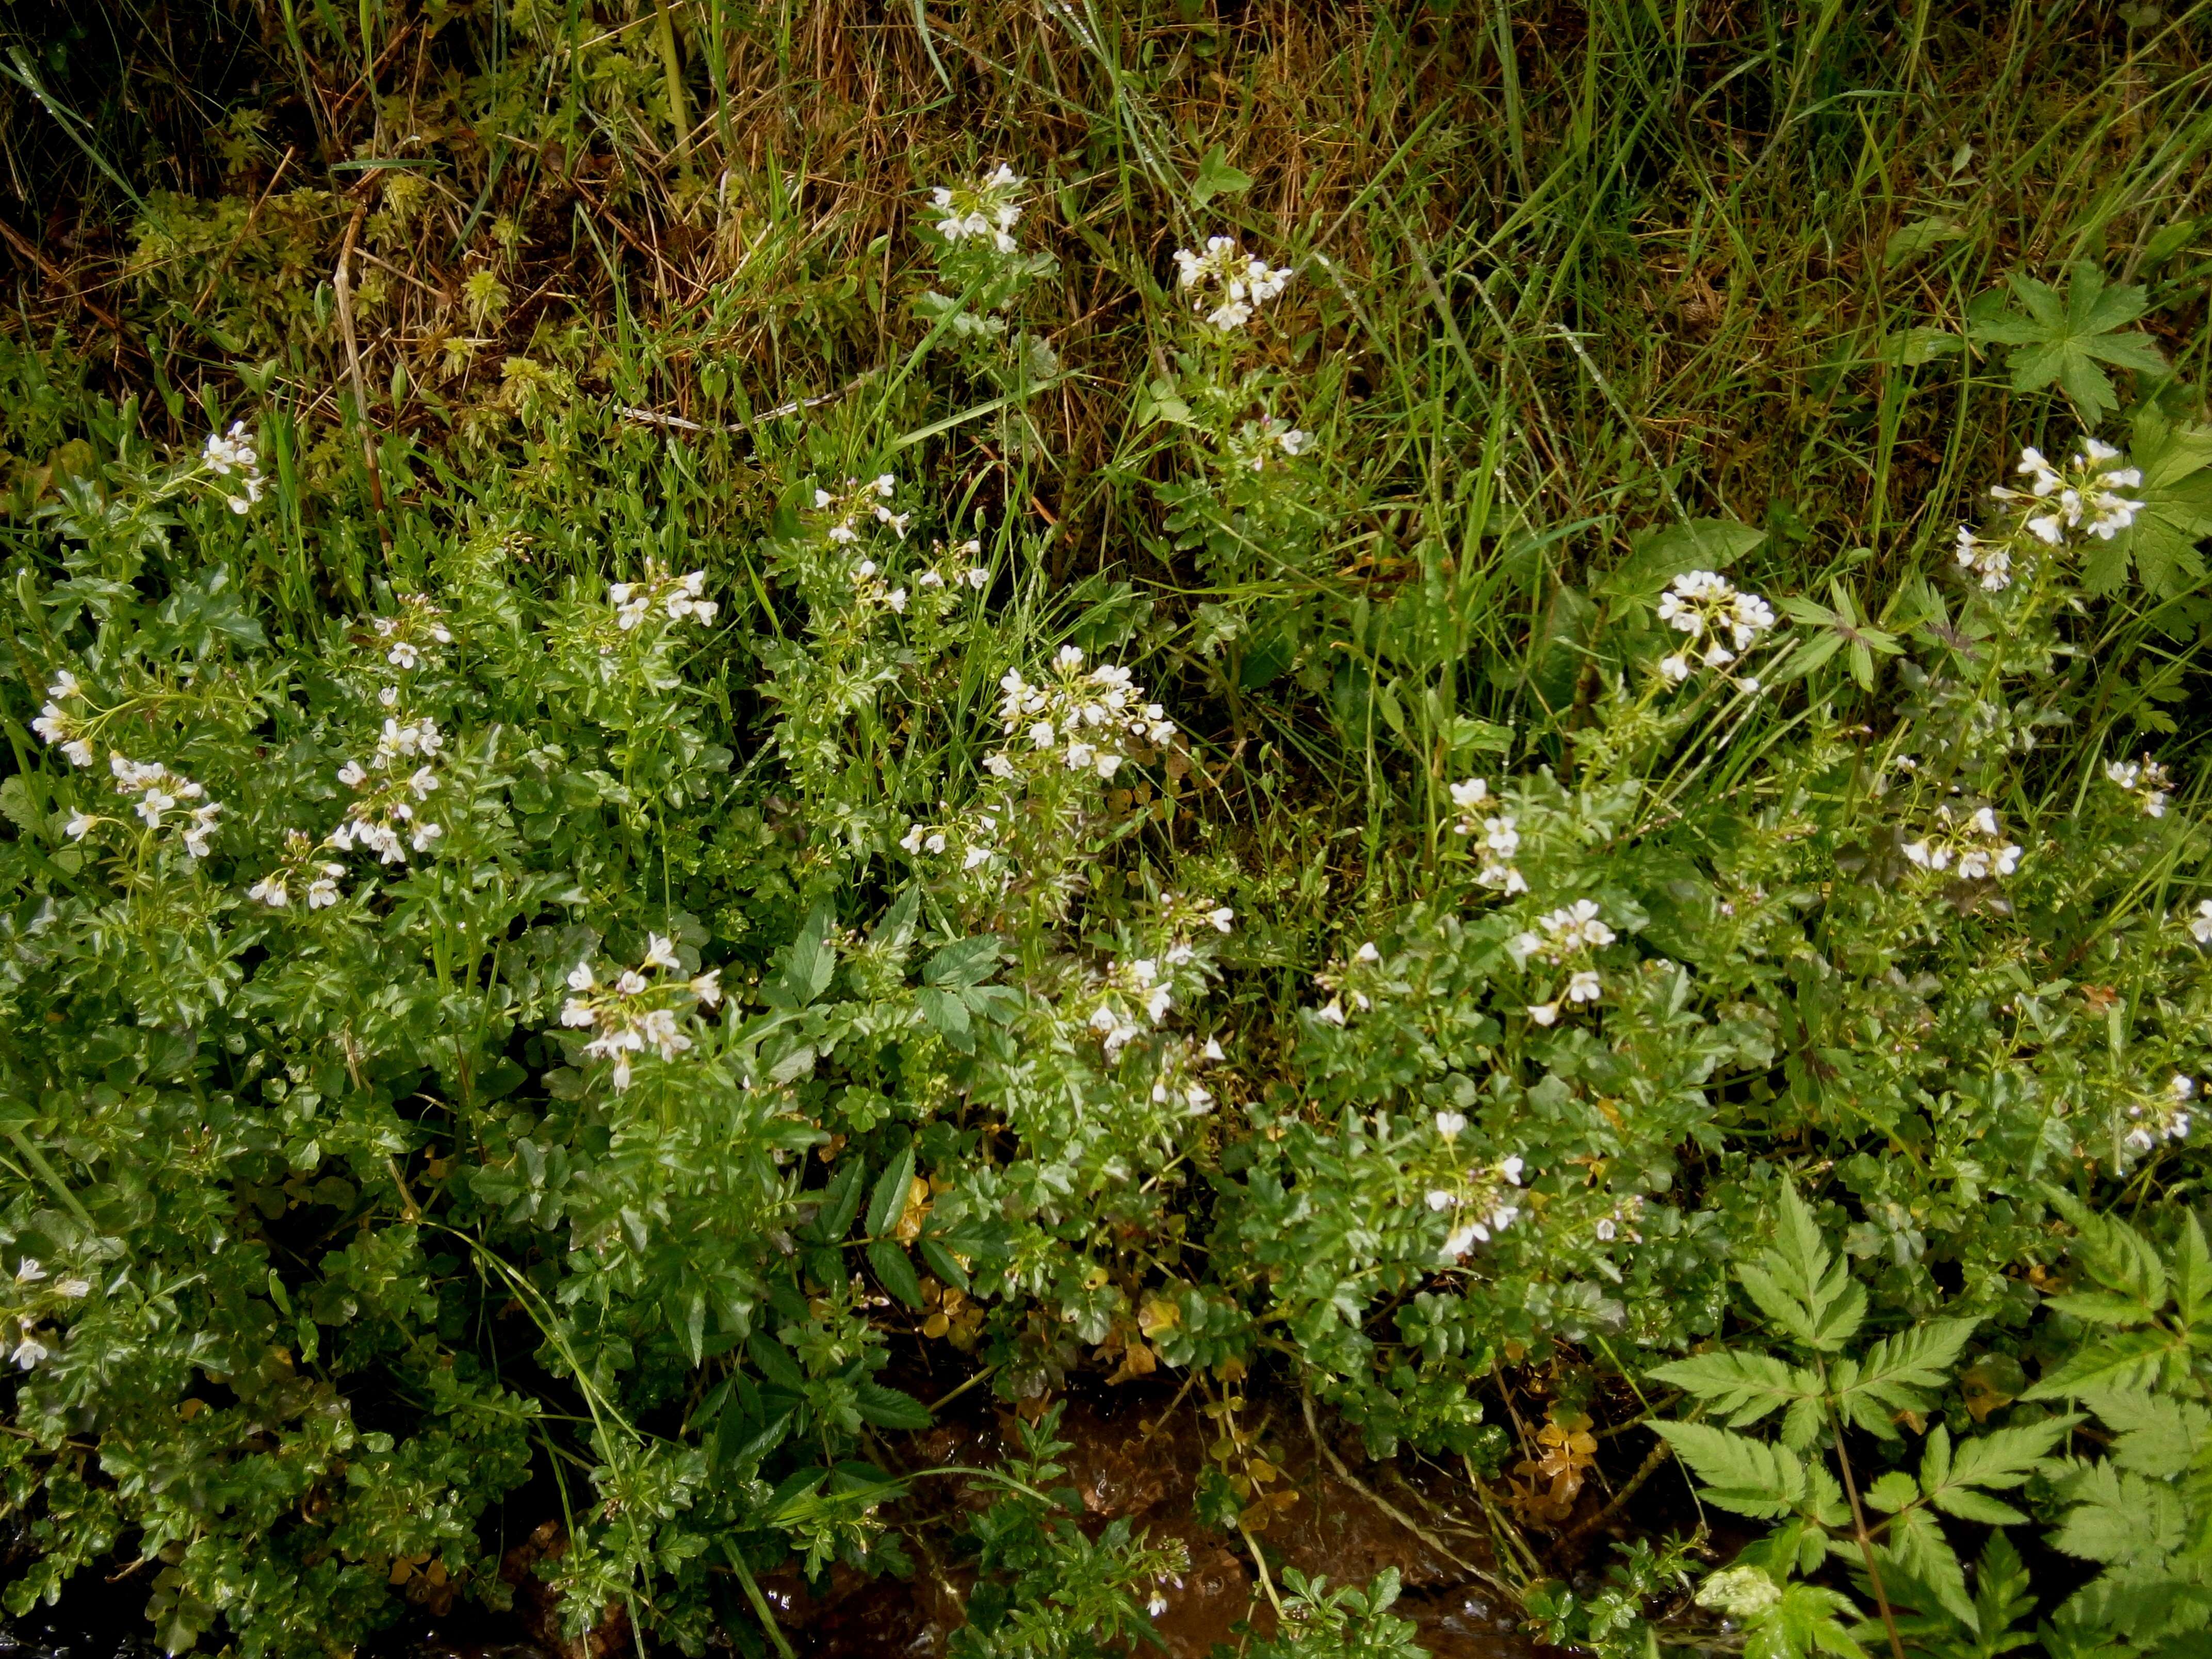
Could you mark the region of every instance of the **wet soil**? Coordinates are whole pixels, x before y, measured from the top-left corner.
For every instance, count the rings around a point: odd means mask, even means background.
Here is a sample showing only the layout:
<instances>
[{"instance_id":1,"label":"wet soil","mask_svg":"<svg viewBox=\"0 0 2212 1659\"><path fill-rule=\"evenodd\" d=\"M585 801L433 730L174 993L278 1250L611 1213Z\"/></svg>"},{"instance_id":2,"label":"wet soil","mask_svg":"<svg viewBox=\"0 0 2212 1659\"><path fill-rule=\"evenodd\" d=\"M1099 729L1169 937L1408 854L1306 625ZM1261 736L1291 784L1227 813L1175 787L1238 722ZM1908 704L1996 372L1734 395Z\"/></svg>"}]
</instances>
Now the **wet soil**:
<instances>
[{"instance_id":1,"label":"wet soil","mask_svg":"<svg viewBox=\"0 0 2212 1659\"><path fill-rule=\"evenodd\" d=\"M1398 1569L1405 1591L1394 1612L1417 1624L1420 1643L1437 1659L1534 1659L1548 1651L1519 1633L1507 1598L1483 1581L1492 1568L1486 1538L1460 1528L1443 1481L1432 1492L1394 1465L1366 1465L1355 1439L1332 1444L1341 1475L1315 1444L1295 1405L1250 1411L1247 1431L1282 1473L1273 1489L1291 1494L1255 1537L1279 1594L1285 1566L1338 1583L1364 1584L1389 1567ZM1237 1645L1243 1624L1265 1638L1276 1622L1244 1538L1204 1527L1193 1511L1197 1482L1217 1432L1188 1401L1170 1412L1169 1391L1126 1389L1069 1401L1058 1437L1073 1443L1058 1482L1079 1493L1087 1531L1123 1518L1154 1540L1181 1539L1191 1559L1182 1584L1162 1587L1168 1605L1154 1623L1172 1659L1205 1659L1218 1644ZM908 1540L917 1567L912 1581L869 1580L841 1569L811 1588L794 1572L775 1575L763 1584L799 1653L856 1659L864 1655L928 1659L941 1653L958 1622L969 1577L919 1537ZM985 1407L908 1438L895 1450L903 1468L995 1466L1019 1445L1012 1413ZM992 1499L954 1477L918 1481L915 1507L985 1508ZM1417 1517L1426 1540L1407 1523Z\"/></svg>"},{"instance_id":2,"label":"wet soil","mask_svg":"<svg viewBox=\"0 0 2212 1659\"><path fill-rule=\"evenodd\" d=\"M1248 1447L1277 1473L1264 1488L1279 1495L1250 1538L1205 1527L1194 1513L1198 1480L1220 1431L1186 1396L1144 1381L1075 1395L1066 1401L1058 1438L1073 1443L1055 1485L1078 1492L1085 1529L1095 1533L1120 1518L1156 1540L1181 1539L1191 1563L1154 1624L1170 1659L1206 1659L1222 1644L1235 1650L1247 1629L1264 1638L1276 1622L1252 1558L1256 1543L1278 1593L1286 1567L1340 1584L1362 1584L1395 1567L1405 1588L1394 1613L1416 1624L1419 1641L1437 1659L1542 1659L1553 1652L1518 1632L1509 1599L1492 1587L1489 1542L1468 1514L1466 1482L1410 1462L1370 1463L1354 1437L1318 1425L1329 1444L1318 1445L1296 1400L1251 1403L1240 1422ZM959 1510L981 1511L994 1497L958 1475L920 1478L901 1514L937 1522L902 1526L899 1539L915 1565L911 1578L868 1577L839 1565L811 1585L793 1569L766 1576L761 1584L793 1650L804 1659L935 1659L958 1624L972 1576L951 1553ZM421 1607L364 1650L371 1659L622 1659L633 1651L626 1624L615 1611L586 1641L563 1642L550 1594L530 1568L562 1547L558 1523L545 1522L508 1552L505 1575L517 1589L513 1612L496 1615L462 1600L440 1618ZM50 1614L0 1625L0 1659L158 1659L141 1595L100 1594L99 1573L86 1572ZM902 1474L950 1466L988 1470L1019 1447L1015 1413L981 1396L954 1405L935 1427L882 1447L879 1459Z\"/></svg>"}]
</instances>

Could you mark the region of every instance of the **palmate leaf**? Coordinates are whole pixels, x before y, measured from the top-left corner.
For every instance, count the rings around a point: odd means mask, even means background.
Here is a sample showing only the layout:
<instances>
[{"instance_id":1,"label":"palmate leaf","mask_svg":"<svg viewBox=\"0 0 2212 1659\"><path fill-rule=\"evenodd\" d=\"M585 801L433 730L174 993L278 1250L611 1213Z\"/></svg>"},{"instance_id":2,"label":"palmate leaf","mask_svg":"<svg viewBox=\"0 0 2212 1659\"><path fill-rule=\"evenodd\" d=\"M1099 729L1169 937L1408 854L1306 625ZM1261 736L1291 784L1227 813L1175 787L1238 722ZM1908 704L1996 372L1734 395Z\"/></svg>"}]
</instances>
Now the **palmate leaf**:
<instances>
[{"instance_id":1,"label":"palmate leaf","mask_svg":"<svg viewBox=\"0 0 2212 1659\"><path fill-rule=\"evenodd\" d=\"M2165 601L2192 590L2204 577L2204 565L2197 544L2212 533L2212 428L2185 421L2171 424L2156 407L2147 407L2134 416L2128 460L2143 474L2141 485L2124 492L2144 503L2130 527L2106 542L2093 539L2085 545L2082 567L2083 585L2094 592L2114 592L2124 583L2131 566L2154 598Z\"/></svg>"},{"instance_id":2,"label":"palmate leaf","mask_svg":"<svg viewBox=\"0 0 2212 1659\"><path fill-rule=\"evenodd\" d=\"M2112 287L2096 265L2086 262L2073 266L2064 296L2041 282L2016 272L2007 278L2021 308L1988 314L1994 308L1980 305L1969 332L1976 343L2008 344L2012 390L2023 392L2056 383L2092 428L2118 404L2114 387L2100 362L2153 374L2165 370L2166 362L2149 334L2129 327L2148 307L2142 287Z\"/></svg>"},{"instance_id":3,"label":"palmate leaf","mask_svg":"<svg viewBox=\"0 0 2212 1659\"><path fill-rule=\"evenodd\" d=\"M1720 1507L1756 1518L1774 1519L1790 1514L1806 1495L1806 1467L1792 1451L1723 1429L1699 1423L1658 1422L1652 1425L1700 1480L1703 1498Z\"/></svg>"}]
</instances>

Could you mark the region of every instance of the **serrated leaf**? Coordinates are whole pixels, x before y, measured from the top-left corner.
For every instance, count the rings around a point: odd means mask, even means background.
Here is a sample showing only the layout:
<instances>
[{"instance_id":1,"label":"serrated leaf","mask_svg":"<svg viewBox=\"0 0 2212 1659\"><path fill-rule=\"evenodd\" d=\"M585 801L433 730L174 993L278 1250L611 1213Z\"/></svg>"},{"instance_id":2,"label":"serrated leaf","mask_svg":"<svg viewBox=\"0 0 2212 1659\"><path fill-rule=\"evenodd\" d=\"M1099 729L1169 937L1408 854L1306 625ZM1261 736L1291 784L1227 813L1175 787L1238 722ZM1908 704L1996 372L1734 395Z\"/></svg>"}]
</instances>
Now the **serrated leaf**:
<instances>
[{"instance_id":1,"label":"serrated leaf","mask_svg":"<svg viewBox=\"0 0 2212 1659\"><path fill-rule=\"evenodd\" d=\"M2212 1454L2212 1415L2203 1405L2143 1389L2105 1388L2083 1392L2082 1400L2118 1436L2111 1456L2117 1466L2159 1478L2171 1478Z\"/></svg>"},{"instance_id":2,"label":"serrated leaf","mask_svg":"<svg viewBox=\"0 0 2212 1659\"><path fill-rule=\"evenodd\" d=\"M1943 1319L1878 1340L1850 1373L1839 1365L1831 1378L1837 1402L1854 1423L1878 1435L1893 1439L1897 1434L1891 1419L1898 1413L1924 1411L1927 1407L1926 1392L1947 1382L1960 1352L1980 1322L1973 1319Z\"/></svg>"},{"instance_id":3,"label":"serrated leaf","mask_svg":"<svg viewBox=\"0 0 2212 1659\"><path fill-rule=\"evenodd\" d=\"M922 975L925 984L944 989L958 989L981 984L996 972L1000 957L1000 941L996 934L988 933L954 941L936 951L924 967Z\"/></svg>"},{"instance_id":4,"label":"serrated leaf","mask_svg":"<svg viewBox=\"0 0 2212 1659\"><path fill-rule=\"evenodd\" d=\"M2117 404L2112 380L2097 364L2100 362L2148 373L2162 372L2166 363L2151 337L2138 330L2123 331L2148 308L2145 290L2139 287L2112 287L2094 263L2074 265L2063 301L2055 289L2021 273L2008 279L2025 313L2011 312L1973 322L1970 332L1975 341L2013 346L2008 361L2013 390L2024 392L2057 383L2073 403L2086 425L2093 428Z\"/></svg>"},{"instance_id":5,"label":"serrated leaf","mask_svg":"<svg viewBox=\"0 0 2212 1659\"><path fill-rule=\"evenodd\" d=\"M1911 1475L1902 1470L1892 1470L1884 1474L1869 1486L1864 1494L1864 1502L1871 1507L1885 1513L1894 1513L1914 1503L1920 1497L1920 1485Z\"/></svg>"},{"instance_id":6,"label":"serrated leaf","mask_svg":"<svg viewBox=\"0 0 2212 1659\"><path fill-rule=\"evenodd\" d=\"M1941 1605L1972 1631L1978 1627L1978 1613L1966 1591L1963 1568L1935 1516L1926 1509L1913 1509L1898 1515L1890 1525L1882 1554L1935 1596Z\"/></svg>"},{"instance_id":7,"label":"serrated leaf","mask_svg":"<svg viewBox=\"0 0 2212 1659\"><path fill-rule=\"evenodd\" d=\"M1776 1519L1792 1512L1805 1492L1805 1468L1790 1450L1709 1425L1682 1422L1657 1422L1652 1425L1701 1481L1704 1498L1717 1505L1756 1518Z\"/></svg>"},{"instance_id":8,"label":"serrated leaf","mask_svg":"<svg viewBox=\"0 0 2212 1659\"><path fill-rule=\"evenodd\" d=\"M1818 1379L1771 1356L1750 1352L1724 1351L1692 1357L1653 1369L1652 1376L1681 1389L1726 1415L1729 1427L1741 1428L1794 1401L1819 1395Z\"/></svg>"},{"instance_id":9,"label":"serrated leaf","mask_svg":"<svg viewBox=\"0 0 2212 1659\"><path fill-rule=\"evenodd\" d=\"M929 1427L933 1419L926 1406L908 1394L869 1381L856 1384L854 1408L863 1419L879 1427L913 1432Z\"/></svg>"},{"instance_id":10,"label":"serrated leaf","mask_svg":"<svg viewBox=\"0 0 2212 1659\"><path fill-rule=\"evenodd\" d=\"M916 1313L926 1310L926 1304L918 1275L904 1249L890 1238L878 1237L867 1245L866 1254L880 1283Z\"/></svg>"},{"instance_id":11,"label":"serrated leaf","mask_svg":"<svg viewBox=\"0 0 2212 1659\"><path fill-rule=\"evenodd\" d=\"M2157 1329L2124 1332L2088 1343L2020 1396L2028 1401L2073 1397L2097 1389L2147 1388L2154 1382L2165 1368L2165 1361L2181 1347L2176 1339Z\"/></svg>"},{"instance_id":12,"label":"serrated leaf","mask_svg":"<svg viewBox=\"0 0 2212 1659\"><path fill-rule=\"evenodd\" d=\"M866 1212L866 1231L871 1238L886 1235L903 1211L915 1172L915 1153L910 1144L901 1150L878 1177Z\"/></svg>"},{"instance_id":13,"label":"serrated leaf","mask_svg":"<svg viewBox=\"0 0 2212 1659\"><path fill-rule=\"evenodd\" d=\"M2066 1553L2103 1563L2160 1563L2182 1547L2187 1537L2187 1522L2179 1494L2168 1485L2107 1463L2078 1464L2059 1489L2074 1504L2047 1542Z\"/></svg>"}]
</instances>

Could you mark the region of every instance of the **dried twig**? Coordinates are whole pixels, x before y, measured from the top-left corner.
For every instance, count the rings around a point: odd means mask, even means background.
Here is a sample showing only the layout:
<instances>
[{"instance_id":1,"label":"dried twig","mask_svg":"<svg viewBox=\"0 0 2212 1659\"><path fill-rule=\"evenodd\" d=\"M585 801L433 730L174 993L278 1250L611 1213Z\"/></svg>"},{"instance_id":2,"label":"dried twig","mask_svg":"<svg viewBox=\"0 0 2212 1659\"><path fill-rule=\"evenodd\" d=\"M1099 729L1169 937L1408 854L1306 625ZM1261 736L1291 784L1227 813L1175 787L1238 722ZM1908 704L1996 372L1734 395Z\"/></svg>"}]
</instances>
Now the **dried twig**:
<instances>
[{"instance_id":1,"label":"dried twig","mask_svg":"<svg viewBox=\"0 0 2212 1659\"><path fill-rule=\"evenodd\" d=\"M1429 1549L1464 1572L1517 1603L1518 1596L1510 1585L1494 1575L1468 1562L1446 1546L1436 1534L1389 1502L1352 1474L1320 1431L1310 1394L1302 1390L1301 1400L1305 1423L1314 1444L1337 1479L1411 1533Z\"/></svg>"}]
</instances>

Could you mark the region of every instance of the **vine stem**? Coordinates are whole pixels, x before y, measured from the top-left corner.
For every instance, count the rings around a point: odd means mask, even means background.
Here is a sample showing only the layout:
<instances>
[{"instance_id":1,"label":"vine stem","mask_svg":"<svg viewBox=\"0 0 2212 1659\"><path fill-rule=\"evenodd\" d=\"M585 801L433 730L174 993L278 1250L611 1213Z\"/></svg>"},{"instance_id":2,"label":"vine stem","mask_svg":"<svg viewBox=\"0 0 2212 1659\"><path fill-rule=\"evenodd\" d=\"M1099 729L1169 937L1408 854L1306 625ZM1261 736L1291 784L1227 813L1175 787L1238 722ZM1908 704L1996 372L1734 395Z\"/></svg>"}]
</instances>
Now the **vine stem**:
<instances>
[{"instance_id":1,"label":"vine stem","mask_svg":"<svg viewBox=\"0 0 2212 1659\"><path fill-rule=\"evenodd\" d=\"M1832 1438L1853 1519L1856 1534L1893 1658L1906 1659L1899 1633L1881 1577L1852 1470L1841 1435L1840 1421L1835 1412L1832 1399L1828 1397L1825 1359L1818 1359L1826 1411L1831 1426Z\"/></svg>"}]
</instances>

